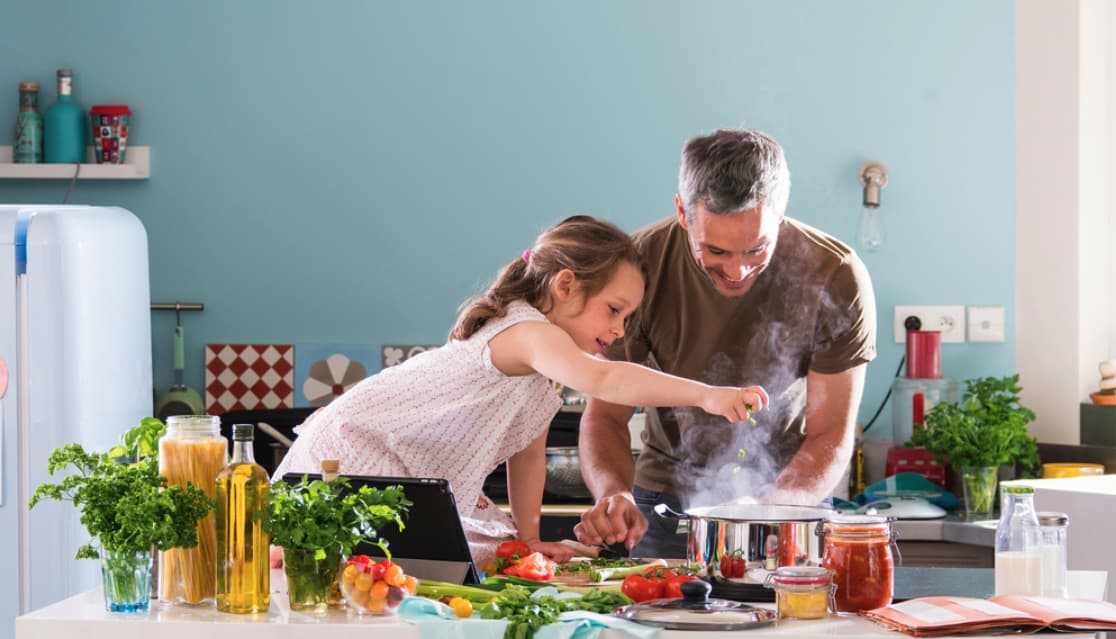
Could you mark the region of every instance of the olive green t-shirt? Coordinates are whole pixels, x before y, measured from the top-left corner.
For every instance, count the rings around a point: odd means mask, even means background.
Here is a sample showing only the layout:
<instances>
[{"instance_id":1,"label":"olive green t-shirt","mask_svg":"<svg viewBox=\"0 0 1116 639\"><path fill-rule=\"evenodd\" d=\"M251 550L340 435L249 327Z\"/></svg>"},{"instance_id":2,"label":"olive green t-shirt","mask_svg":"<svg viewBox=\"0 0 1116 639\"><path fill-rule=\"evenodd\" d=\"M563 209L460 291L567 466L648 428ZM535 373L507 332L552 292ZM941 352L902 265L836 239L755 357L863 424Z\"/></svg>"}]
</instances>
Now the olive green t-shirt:
<instances>
[{"instance_id":1,"label":"olive green t-shirt","mask_svg":"<svg viewBox=\"0 0 1116 639\"><path fill-rule=\"evenodd\" d=\"M746 295L733 298L720 294L692 255L685 229L672 217L644 228L634 235L648 270L647 290L640 307L628 318L625 336L606 351L607 357L642 363L668 373L717 385L762 385L771 397L768 409L753 414L757 424L733 424L692 407L649 409L643 447L636 469L636 485L679 496L691 507L736 496L763 494L799 448L805 436L806 373L810 370L825 374L839 373L872 360L876 353L876 315L873 289L865 267L852 249L825 233L787 217L783 220L772 260ZM702 499L695 494L711 489Z\"/></svg>"}]
</instances>

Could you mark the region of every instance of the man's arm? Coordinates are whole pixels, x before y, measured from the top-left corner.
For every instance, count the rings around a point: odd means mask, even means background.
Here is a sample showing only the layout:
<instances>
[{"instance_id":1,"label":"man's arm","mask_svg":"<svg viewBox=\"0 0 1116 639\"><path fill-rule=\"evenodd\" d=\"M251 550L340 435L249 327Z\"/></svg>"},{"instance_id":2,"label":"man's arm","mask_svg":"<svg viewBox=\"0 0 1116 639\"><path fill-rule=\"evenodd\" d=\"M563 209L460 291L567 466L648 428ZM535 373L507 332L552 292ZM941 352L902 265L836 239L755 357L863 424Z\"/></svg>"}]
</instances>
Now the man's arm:
<instances>
[{"instance_id":1,"label":"man's arm","mask_svg":"<svg viewBox=\"0 0 1116 639\"><path fill-rule=\"evenodd\" d=\"M623 541L628 549L641 539L648 525L636 507L632 495L634 476L634 464L631 453L630 433L627 425L634 411L633 407L614 404L590 397L580 422L579 439L579 463L585 483L596 499L596 504L582 515L581 522L575 526L575 532L582 543L593 545Z\"/></svg>"},{"instance_id":2,"label":"man's arm","mask_svg":"<svg viewBox=\"0 0 1116 639\"><path fill-rule=\"evenodd\" d=\"M775 491L764 500L772 503L817 505L830 495L839 481L850 458L854 441L856 416L864 385L866 365L862 364L846 371L834 374L823 374L810 371L807 377L806 436L799 450L777 479Z\"/></svg>"}]
</instances>

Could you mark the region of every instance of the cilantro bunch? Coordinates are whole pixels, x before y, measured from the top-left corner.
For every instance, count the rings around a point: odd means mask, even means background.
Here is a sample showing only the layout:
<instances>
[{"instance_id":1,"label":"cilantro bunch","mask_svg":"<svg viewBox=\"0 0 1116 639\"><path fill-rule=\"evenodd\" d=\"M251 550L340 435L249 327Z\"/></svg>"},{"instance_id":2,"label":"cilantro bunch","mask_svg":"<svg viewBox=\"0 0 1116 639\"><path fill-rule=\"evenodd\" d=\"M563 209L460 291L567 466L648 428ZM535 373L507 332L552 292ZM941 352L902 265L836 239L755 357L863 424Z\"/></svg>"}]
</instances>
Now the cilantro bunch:
<instances>
[{"instance_id":1,"label":"cilantro bunch","mask_svg":"<svg viewBox=\"0 0 1116 639\"><path fill-rule=\"evenodd\" d=\"M312 481L304 475L299 483L276 482L270 487L269 509L260 513L263 528L269 533L272 544L285 548L314 551L316 560L326 559L327 552L339 552L343 556L351 555L355 546L362 542L375 544L389 557L386 540L381 538L378 531L392 522L402 531L404 527L402 516L408 512L412 502L406 499L402 487L393 485L382 490L363 485L356 491L349 490L349 481L343 476L328 482L318 479Z\"/></svg>"},{"instance_id":2,"label":"cilantro bunch","mask_svg":"<svg viewBox=\"0 0 1116 639\"><path fill-rule=\"evenodd\" d=\"M966 380L966 390L960 403L938 403L925 415L923 427L916 427L909 445L923 447L933 453L941 462L946 456L953 467L995 467L1018 462L1025 474L1032 474L1039 463L1036 439L1028 434L1026 425L1035 419L1034 412L1020 404L1019 375L1000 377L985 377Z\"/></svg>"},{"instance_id":3,"label":"cilantro bunch","mask_svg":"<svg viewBox=\"0 0 1116 639\"><path fill-rule=\"evenodd\" d=\"M124 434L124 443L105 454L87 452L80 444L69 444L52 452L48 460L49 475L71 467L76 472L63 478L60 483L44 483L37 487L29 503L30 509L44 499L70 502L81 511L80 521L103 549L113 552L143 552L197 546L196 523L216 507L202 490L191 485L167 487L167 480L159 474L156 457L158 435L166 429L160 420L145 417L141 424ZM99 553L91 542L79 548L75 558L99 558Z\"/></svg>"}]
</instances>

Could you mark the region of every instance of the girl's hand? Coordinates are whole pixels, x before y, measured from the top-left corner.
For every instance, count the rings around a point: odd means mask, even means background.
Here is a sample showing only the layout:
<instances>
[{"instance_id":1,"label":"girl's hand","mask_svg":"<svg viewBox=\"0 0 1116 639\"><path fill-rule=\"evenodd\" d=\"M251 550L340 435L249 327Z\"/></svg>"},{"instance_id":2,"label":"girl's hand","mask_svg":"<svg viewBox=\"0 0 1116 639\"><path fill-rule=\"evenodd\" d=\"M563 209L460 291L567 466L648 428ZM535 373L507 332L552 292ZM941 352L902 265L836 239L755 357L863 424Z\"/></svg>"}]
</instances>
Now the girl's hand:
<instances>
[{"instance_id":1,"label":"girl's hand","mask_svg":"<svg viewBox=\"0 0 1116 639\"><path fill-rule=\"evenodd\" d=\"M541 552L557 563L562 563L570 560L574 555L574 551L566 544L558 542L546 542L536 540L527 542L533 552Z\"/></svg>"},{"instance_id":2,"label":"girl's hand","mask_svg":"<svg viewBox=\"0 0 1116 639\"><path fill-rule=\"evenodd\" d=\"M741 422L749 420L751 413L765 408L768 404L769 399L765 390L760 385L741 388L725 387L713 387L707 395L706 401L702 407L706 412L724 417L731 422Z\"/></svg>"}]
</instances>

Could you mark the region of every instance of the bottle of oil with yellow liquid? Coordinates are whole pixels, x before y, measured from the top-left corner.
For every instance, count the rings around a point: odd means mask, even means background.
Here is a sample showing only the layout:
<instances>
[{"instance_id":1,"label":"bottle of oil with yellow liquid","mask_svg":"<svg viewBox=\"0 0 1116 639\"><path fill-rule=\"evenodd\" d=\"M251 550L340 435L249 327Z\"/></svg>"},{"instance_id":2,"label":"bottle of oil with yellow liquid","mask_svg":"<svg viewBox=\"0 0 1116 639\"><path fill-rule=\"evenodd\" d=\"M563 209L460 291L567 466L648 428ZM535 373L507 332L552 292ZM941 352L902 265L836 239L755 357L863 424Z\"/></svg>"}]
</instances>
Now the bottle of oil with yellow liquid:
<instances>
[{"instance_id":1,"label":"bottle of oil with yellow liquid","mask_svg":"<svg viewBox=\"0 0 1116 639\"><path fill-rule=\"evenodd\" d=\"M216 605L218 610L233 613L257 613L268 611L270 599L269 535L263 530L262 513L268 508L269 476L265 469L255 462L253 452L253 424L234 424L233 429L233 452L231 461L216 477L216 530L217 552L216 581Z\"/></svg>"}]
</instances>

